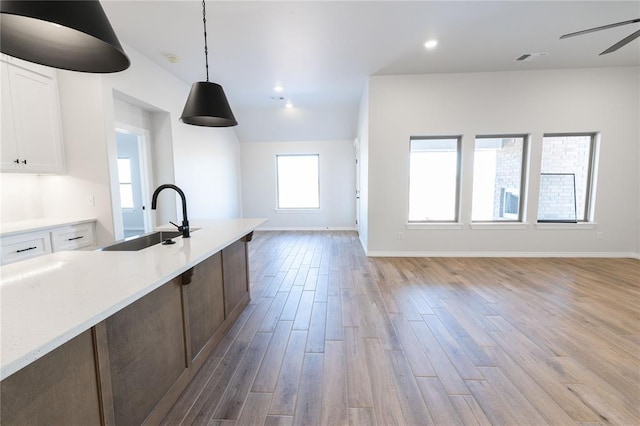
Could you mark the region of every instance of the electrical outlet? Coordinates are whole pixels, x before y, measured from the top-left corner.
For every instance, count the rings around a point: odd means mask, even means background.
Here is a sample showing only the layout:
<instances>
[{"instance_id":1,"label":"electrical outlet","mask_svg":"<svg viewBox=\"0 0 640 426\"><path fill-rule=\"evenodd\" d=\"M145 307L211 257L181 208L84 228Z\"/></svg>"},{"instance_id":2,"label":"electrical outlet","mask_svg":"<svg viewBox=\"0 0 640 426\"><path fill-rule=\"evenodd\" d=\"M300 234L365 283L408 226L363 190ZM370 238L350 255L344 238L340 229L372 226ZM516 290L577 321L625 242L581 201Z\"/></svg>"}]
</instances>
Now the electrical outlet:
<instances>
[{"instance_id":1,"label":"electrical outlet","mask_svg":"<svg viewBox=\"0 0 640 426\"><path fill-rule=\"evenodd\" d=\"M596 239L599 240L603 240L604 238L603 232L597 232L596 235Z\"/></svg>"},{"instance_id":2,"label":"electrical outlet","mask_svg":"<svg viewBox=\"0 0 640 426\"><path fill-rule=\"evenodd\" d=\"M397 236L398 240L403 240L404 238L404 233L402 232L398 232Z\"/></svg>"}]
</instances>

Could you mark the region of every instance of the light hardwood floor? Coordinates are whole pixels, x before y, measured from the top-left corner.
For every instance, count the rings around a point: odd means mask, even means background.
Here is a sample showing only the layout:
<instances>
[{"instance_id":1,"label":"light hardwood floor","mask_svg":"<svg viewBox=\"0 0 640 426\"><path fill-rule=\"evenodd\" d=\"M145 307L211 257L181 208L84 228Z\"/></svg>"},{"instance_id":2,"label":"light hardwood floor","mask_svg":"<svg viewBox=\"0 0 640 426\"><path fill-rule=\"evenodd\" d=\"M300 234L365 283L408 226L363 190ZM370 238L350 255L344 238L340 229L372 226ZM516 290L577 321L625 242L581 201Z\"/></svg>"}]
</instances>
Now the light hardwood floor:
<instances>
[{"instance_id":1,"label":"light hardwood floor","mask_svg":"<svg viewBox=\"0 0 640 426\"><path fill-rule=\"evenodd\" d=\"M167 416L164 424L277 425L489 425L585 425L601 424L640 425L640 260L626 259L452 258L366 258L354 232L257 232L249 246L252 301Z\"/></svg>"}]
</instances>

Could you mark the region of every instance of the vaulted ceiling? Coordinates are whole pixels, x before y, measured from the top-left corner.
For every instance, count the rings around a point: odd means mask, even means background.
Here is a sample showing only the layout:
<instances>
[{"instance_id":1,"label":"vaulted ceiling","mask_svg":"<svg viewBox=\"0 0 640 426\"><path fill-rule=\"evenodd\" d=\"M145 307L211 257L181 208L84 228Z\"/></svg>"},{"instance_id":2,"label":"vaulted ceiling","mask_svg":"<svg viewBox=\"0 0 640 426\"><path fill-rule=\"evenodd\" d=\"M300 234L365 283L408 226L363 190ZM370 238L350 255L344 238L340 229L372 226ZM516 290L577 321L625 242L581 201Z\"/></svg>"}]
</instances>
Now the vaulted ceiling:
<instances>
[{"instance_id":1,"label":"vaulted ceiling","mask_svg":"<svg viewBox=\"0 0 640 426\"><path fill-rule=\"evenodd\" d=\"M559 41L562 34L640 17L640 1L215 1L207 1L207 15L210 79L223 85L239 123L236 129L242 142L263 141L350 139L355 136L358 106L368 77L372 75L506 71L640 65L640 38L614 53L598 56L602 51L640 28L640 22ZM102 0L103 6L120 40L188 84L205 79L202 1ZM516 62L516 58L529 53L545 53L537 61ZM438 39L438 45L429 51L423 45L428 39ZM166 55L175 55L179 62L171 64ZM285 89L278 94L273 89L277 83ZM284 108L287 100L292 101L293 109Z\"/></svg>"}]
</instances>

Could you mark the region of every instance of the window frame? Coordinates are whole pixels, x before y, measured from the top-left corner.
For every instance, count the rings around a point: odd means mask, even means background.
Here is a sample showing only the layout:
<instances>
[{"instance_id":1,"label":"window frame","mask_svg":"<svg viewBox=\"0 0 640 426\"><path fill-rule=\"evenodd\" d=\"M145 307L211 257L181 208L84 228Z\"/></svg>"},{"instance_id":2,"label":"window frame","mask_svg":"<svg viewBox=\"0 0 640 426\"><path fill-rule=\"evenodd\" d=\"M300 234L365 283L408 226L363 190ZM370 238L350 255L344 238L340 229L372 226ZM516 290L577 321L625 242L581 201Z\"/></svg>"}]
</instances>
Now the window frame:
<instances>
[{"instance_id":1,"label":"window frame","mask_svg":"<svg viewBox=\"0 0 640 426\"><path fill-rule=\"evenodd\" d=\"M409 141L408 172L407 201L407 221L408 225L433 224L456 224L460 223L461 187L462 145L462 141L463 135L459 134L453 135L441 135L419 136L410 136ZM456 183L454 203L454 218L451 220L411 220L409 217L411 205L411 164L412 144L413 140L417 141L428 140L456 140Z\"/></svg>"},{"instance_id":2,"label":"window frame","mask_svg":"<svg viewBox=\"0 0 640 426\"><path fill-rule=\"evenodd\" d=\"M526 217L525 207L526 205L525 201L528 195L526 190L527 188L528 164L530 140L530 134L515 134L498 134L476 135L474 139L474 174L475 172L475 147L477 139L495 139L500 138L504 139L511 138L521 138L523 142L521 160L521 174L520 179L518 217L514 219L494 220L473 220L473 197L471 203L471 224L494 223L507 223L511 224L516 223L525 223Z\"/></svg>"},{"instance_id":3,"label":"window frame","mask_svg":"<svg viewBox=\"0 0 640 426\"><path fill-rule=\"evenodd\" d=\"M541 143L541 151L543 148L545 138L560 137L583 137L587 136L590 138L589 147L589 157L587 165L587 179L585 192L584 209L583 218L576 217L576 221L550 220L541 220L538 218L539 212L539 204L536 213L536 223L541 224L582 224L592 222L594 205L592 205L593 193L593 187L595 176L594 174L596 158L596 148L599 132L571 132L567 133L543 133ZM543 174L542 169L542 156L540 162L539 183ZM577 204L577 193L575 201ZM538 204L539 202L539 193L538 195Z\"/></svg>"},{"instance_id":4,"label":"window frame","mask_svg":"<svg viewBox=\"0 0 640 426\"><path fill-rule=\"evenodd\" d=\"M317 211L321 209L320 184L320 153L298 153L296 154L276 154L275 157L276 190L276 211L294 211L298 210ZM317 183L318 207L280 207L280 182L279 163L278 161L279 157L315 157L317 161Z\"/></svg>"}]
</instances>

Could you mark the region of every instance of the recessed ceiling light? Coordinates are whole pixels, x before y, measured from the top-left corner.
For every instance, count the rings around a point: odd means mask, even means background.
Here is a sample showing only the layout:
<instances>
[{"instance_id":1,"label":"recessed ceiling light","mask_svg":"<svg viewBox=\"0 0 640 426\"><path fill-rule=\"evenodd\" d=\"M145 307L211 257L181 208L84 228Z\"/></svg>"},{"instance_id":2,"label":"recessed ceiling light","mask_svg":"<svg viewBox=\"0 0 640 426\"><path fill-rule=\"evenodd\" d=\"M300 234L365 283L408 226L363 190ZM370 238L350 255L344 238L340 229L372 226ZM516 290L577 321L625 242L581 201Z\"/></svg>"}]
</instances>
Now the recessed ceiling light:
<instances>
[{"instance_id":1,"label":"recessed ceiling light","mask_svg":"<svg viewBox=\"0 0 640 426\"><path fill-rule=\"evenodd\" d=\"M164 55L168 62L174 64L179 62L180 60L178 56L174 54L166 54Z\"/></svg>"},{"instance_id":2,"label":"recessed ceiling light","mask_svg":"<svg viewBox=\"0 0 640 426\"><path fill-rule=\"evenodd\" d=\"M276 92L282 92L284 89L282 85L277 84L277 85L274 86L273 90Z\"/></svg>"},{"instance_id":3,"label":"recessed ceiling light","mask_svg":"<svg viewBox=\"0 0 640 426\"><path fill-rule=\"evenodd\" d=\"M424 43L424 47L428 49L431 49L438 45L438 41L436 40L429 40Z\"/></svg>"},{"instance_id":4,"label":"recessed ceiling light","mask_svg":"<svg viewBox=\"0 0 640 426\"><path fill-rule=\"evenodd\" d=\"M293 105L291 101L287 101L285 105L285 107L289 109L294 107L293 106Z\"/></svg>"}]
</instances>

